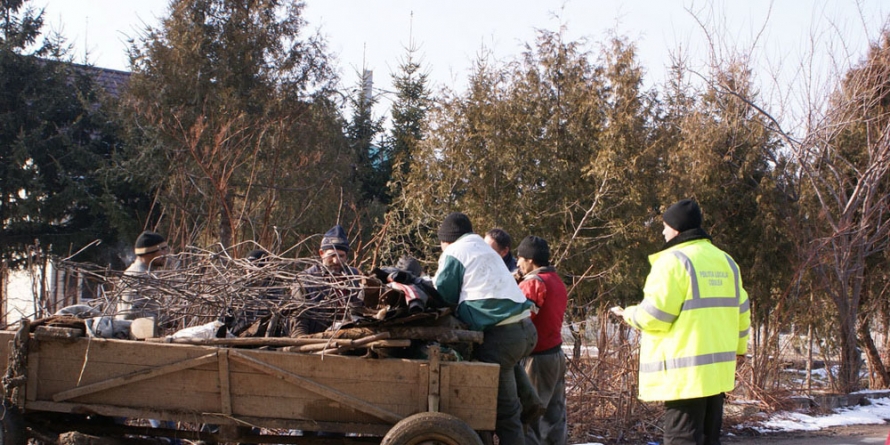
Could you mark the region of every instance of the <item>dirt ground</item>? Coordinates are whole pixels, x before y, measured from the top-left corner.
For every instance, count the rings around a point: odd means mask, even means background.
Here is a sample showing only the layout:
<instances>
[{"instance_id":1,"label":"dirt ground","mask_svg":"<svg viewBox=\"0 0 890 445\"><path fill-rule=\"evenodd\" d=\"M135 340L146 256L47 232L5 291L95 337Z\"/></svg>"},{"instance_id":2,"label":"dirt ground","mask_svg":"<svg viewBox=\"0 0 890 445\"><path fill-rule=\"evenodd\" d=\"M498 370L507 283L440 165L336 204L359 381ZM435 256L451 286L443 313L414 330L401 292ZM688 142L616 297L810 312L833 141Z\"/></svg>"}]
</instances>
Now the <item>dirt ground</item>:
<instances>
[{"instance_id":1,"label":"dirt ground","mask_svg":"<svg viewBox=\"0 0 890 445\"><path fill-rule=\"evenodd\" d=\"M884 424L882 425L857 425L831 428L810 432L786 432L755 436L726 436L724 431L723 444L744 445L766 444L773 445L850 445L873 444L884 444L890 430L890 425Z\"/></svg>"}]
</instances>

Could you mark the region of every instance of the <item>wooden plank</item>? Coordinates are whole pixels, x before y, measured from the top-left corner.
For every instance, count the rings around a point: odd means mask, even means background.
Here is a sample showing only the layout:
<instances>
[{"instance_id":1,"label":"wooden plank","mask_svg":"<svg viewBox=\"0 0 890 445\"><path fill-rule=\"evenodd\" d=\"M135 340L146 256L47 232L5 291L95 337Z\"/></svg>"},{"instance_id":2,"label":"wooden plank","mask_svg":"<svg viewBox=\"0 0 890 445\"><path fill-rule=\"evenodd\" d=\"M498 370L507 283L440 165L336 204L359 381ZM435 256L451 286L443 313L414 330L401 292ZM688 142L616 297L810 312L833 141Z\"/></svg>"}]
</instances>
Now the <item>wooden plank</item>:
<instances>
[{"instance_id":1,"label":"wooden plank","mask_svg":"<svg viewBox=\"0 0 890 445\"><path fill-rule=\"evenodd\" d=\"M92 338L82 339L72 343L52 342L42 342L41 351L59 360L77 361L83 363L88 356L89 362L123 364L149 366L162 366L170 363L205 355L212 352L216 352L216 347L165 344L156 344L126 340L117 340Z\"/></svg>"},{"instance_id":2,"label":"wooden plank","mask_svg":"<svg viewBox=\"0 0 890 445\"><path fill-rule=\"evenodd\" d=\"M149 419L168 420L193 423L212 423L216 424L231 423L238 423L238 420L217 413L193 412L183 410L159 409L148 407L131 407L108 404L93 404L87 405L77 402L64 402L36 401L27 404L26 409L30 412L42 411L51 412L85 414L83 413L96 414L118 418Z\"/></svg>"},{"instance_id":3,"label":"wooden plank","mask_svg":"<svg viewBox=\"0 0 890 445\"><path fill-rule=\"evenodd\" d=\"M194 367L203 364L212 362L217 360L217 352L215 352L196 358L182 361L161 367L141 370L124 376L113 378L55 394L52 399L57 402L63 401L100 391L140 381L173 373Z\"/></svg>"},{"instance_id":4,"label":"wooden plank","mask_svg":"<svg viewBox=\"0 0 890 445\"><path fill-rule=\"evenodd\" d=\"M353 369L344 367L326 374L314 372L299 372L279 367L284 370L323 385L335 388L339 391L350 394L361 394L361 398L369 402L387 402L395 397L406 400L421 398L421 402L426 406L426 387L420 387L418 379L420 368L409 370L403 374L406 378L400 381L392 381L388 379L371 376L364 376L358 377L351 375ZM253 396L281 396L304 397L307 391L280 380L271 380L267 378L267 373L252 368L250 373L240 371L247 366L240 363L230 363L232 397Z\"/></svg>"},{"instance_id":5,"label":"wooden plank","mask_svg":"<svg viewBox=\"0 0 890 445\"><path fill-rule=\"evenodd\" d=\"M238 353L255 358L271 365L282 368L299 375L327 378L345 379L356 382L374 381L383 384L394 384L405 383L406 380L415 381L420 367L424 365L426 361L399 359L371 360L359 357L341 356L322 356L311 354L273 353L263 351L239 350ZM349 369L349 373L343 373L342 369Z\"/></svg>"},{"instance_id":6,"label":"wooden plank","mask_svg":"<svg viewBox=\"0 0 890 445\"><path fill-rule=\"evenodd\" d=\"M141 406L168 409L199 410L213 412L218 412L221 408L220 395L218 389L218 373L214 372L205 377L200 390L196 390L185 381L180 379L181 373L157 378L131 384L123 385L71 399L72 401L86 405L95 403L125 406ZM55 394L71 389L71 385L47 385L41 381L42 388L37 399L52 401ZM49 388L56 392L48 392Z\"/></svg>"},{"instance_id":7,"label":"wooden plank","mask_svg":"<svg viewBox=\"0 0 890 445\"><path fill-rule=\"evenodd\" d=\"M348 422L392 425L392 423L353 408L335 400L315 395L313 399L296 400L284 397L243 397L233 399L233 416L240 418L247 416L327 422ZM390 404L373 406L386 410L402 416L413 414L410 406ZM267 375L266 380L271 380Z\"/></svg>"},{"instance_id":8,"label":"wooden plank","mask_svg":"<svg viewBox=\"0 0 890 445\"><path fill-rule=\"evenodd\" d=\"M429 366L428 399L428 411L433 412L438 412L440 408L440 352L437 345L433 345L428 348L429 354Z\"/></svg>"},{"instance_id":9,"label":"wooden plank","mask_svg":"<svg viewBox=\"0 0 890 445\"><path fill-rule=\"evenodd\" d=\"M119 352L97 344L90 350L88 360L85 360L85 350L76 351L72 349L54 348L43 357L52 357L53 374L60 373L65 376L52 377L61 380L78 378L83 368L83 378L81 383L93 383L111 376L131 372L135 369L167 365L178 360L182 360L217 351L216 347L202 347L175 345L150 345L139 342L129 342L133 345L147 347L142 351L145 357L134 356L132 347ZM354 357L337 357L329 356L322 358L317 356L269 351L246 350L241 353L261 360L299 375L310 375L325 378L341 378L343 374L338 371L345 366L352 371L349 375L354 376L353 380L360 383L369 379L384 384L398 384L416 378L417 369L423 361L394 359L380 360L370 360ZM249 371L257 372L244 367L234 368L230 365L230 373ZM217 371L218 366L216 363L195 368Z\"/></svg>"},{"instance_id":10,"label":"wooden plank","mask_svg":"<svg viewBox=\"0 0 890 445\"><path fill-rule=\"evenodd\" d=\"M272 376L318 394L337 401L357 410L371 415L394 424L403 419L404 417L387 410L382 409L357 398L300 376L242 354L238 351L232 351L230 355L232 359L256 368L265 372Z\"/></svg>"},{"instance_id":11,"label":"wooden plank","mask_svg":"<svg viewBox=\"0 0 890 445\"><path fill-rule=\"evenodd\" d=\"M71 403L80 404L85 412L89 412L93 406L108 405L138 409L147 409L168 411L219 413L220 409L220 399L218 393L192 393L185 390L177 392L167 391L161 388L145 385L135 388L128 386L123 386L71 399ZM39 401L52 401L44 399Z\"/></svg>"},{"instance_id":12,"label":"wooden plank","mask_svg":"<svg viewBox=\"0 0 890 445\"><path fill-rule=\"evenodd\" d=\"M110 378L127 375L153 368L129 366L103 372L96 370L86 372L83 382L78 385L76 376L70 368L53 368L54 363L43 356L38 378L39 381L37 399L52 400L53 395L57 393L104 381ZM141 382L136 382L126 386L128 388L136 388L143 385L156 387L160 391L168 391L196 393L206 392L215 394L219 392L218 381L218 365L214 363L213 369L188 369L166 378L159 378ZM63 375L62 372L54 373L53 370L63 369L69 373Z\"/></svg>"},{"instance_id":13,"label":"wooden plank","mask_svg":"<svg viewBox=\"0 0 890 445\"><path fill-rule=\"evenodd\" d=\"M446 370L451 373L452 385L462 386L472 388L489 388L496 391L499 372L499 366L495 364L484 363L480 362L442 362L443 373Z\"/></svg>"},{"instance_id":14,"label":"wooden plank","mask_svg":"<svg viewBox=\"0 0 890 445\"><path fill-rule=\"evenodd\" d=\"M84 330L82 329L61 327L43 326L38 326L33 333L33 337L38 340L47 340L68 341L72 342L84 336Z\"/></svg>"},{"instance_id":15,"label":"wooden plank","mask_svg":"<svg viewBox=\"0 0 890 445\"><path fill-rule=\"evenodd\" d=\"M250 415L336 421L343 420L368 423L389 423L389 421L361 412L351 403L342 403L292 385L288 392L283 392L281 397L260 396L238 396L233 398L233 411L236 416ZM375 400L371 401L362 397L356 397L364 402L402 417L408 416L425 410L425 407L417 408L419 397L410 397L402 398L389 391L381 391L390 396L386 401ZM380 387L368 385L365 393L357 393L358 395L369 394ZM275 380L266 376L265 380ZM298 393L303 396L297 398Z\"/></svg>"},{"instance_id":16,"label":"wooden plank","mask_svg":"<svg viewBox=\"0 0 890 445\"><path fill-rule=\"evenodd\" d=\"M8 345L14 337L14 332L8 331L0 331L0 374L5 374L6 369L9 363L9 355L10 348L6 347L2 347L2 345ZM0 394L4 394L4 391L2 385L0 385Z\"/></svg>"},{"instance_id":17,"label":"wooden plank","mask_svg":"<svg viewBox=\"0 0 890 445\"><path fill-rule=\"evenodd\" d=\"M426 362L415 360L388 359L384 360L371 360L355 357L327 356L281 353L258 353L263 351L239 351L238 354L249 356L268 364L343 392L355 395L369 402L386 402L392 398L413 398L422 397L421 404L426 405L426 388L418 386L419 376L425 373L422 369ZM307 392L281 380L265 378L266 374L255 376L257 370L240 363L231 363L230 368L232 383L233 399L245 395L270 396L292 395L299 397Z\"/></svg>"},{"instance_id":18,"label":"wooden plank","mask_svg":"<svg viewBox=\"0 0 890 445\"><path fill-rule=\"evenodd\" d=\"M428 406L429 386L429 380L430 376L429 369L429 362L423 362L418 372L417 383L415 386L416 389L412 389L411 393L417 390L418 394L415 400L414 410L410 413L413 414L426 411Z\"/></svg>"},{"instance_id":19,"label":"wooden plank","mask_svg":"<svg viewBox=\"0 0 890 445\"><path fill-rule=\"evenodd\" d=\"M475 362L442 362L441 402L440 407L442 412L453 415L463 420L476 430L485 431L493 430L495 426L496 416L497 385L499 369L498 365Z\"/></svg>"},{"instance_id":20,"label":"wooden plank","mask_svg":"<svg viewBox=\"0 0 890 445\"><path fill-rule=\"evenodd\" d=\"M180 345L97 339L83 339L69 344L53 341L41 341L36 388L28 387L28 407L38 402L56 412L96 412L100 408L111 413L140 412L147 418L223 424L222 418L245 420L248 416L269 421L257 425L288 425L292 428L335 431L312 422L329 422L331 427L347 422L382 429L402 418L428 409L431 384L429 361L396 359L374 360L345 356L324 356L257 350L220 350L212 346ZM457 416L478 430L493 430L496 409L497 365L465 362L442 362L439 375L440 410ZM175 374L151 375L123 386L112 384L114 380L151 373L152 367L165 368L190 361L196 364ZM51 402L54 396L110 384L109 388L73 396L78 402ZM222 360L219 353L240 355L247 359ZM224 375L228 375L228 390L224 391ZM0 334L0 338L11 338L15 333ZM223 400L223 393L228 394L228 401Z\"/></svg>"},{"instance_id":21,"label":"wooden plank","mask_svg":"<svg viewBox=\"0 0 890 445\"><path fill-rule=\"evenodd\" d=\"M232 415L232 410L231 393L230 389L228 351L227 349L220 349L218 354L219 374L219 386L220 392L221 412L228 415Z\"/></svg>"},{"instance_id":22,"label":"wooden plank","mask_svg":"<svg viewBox=\"0 0 890 445\"><path fill-rule=\"evenodd\" d=\"M41 371L41 378L49 377L61 381L70 381L75 383L79 381L81 385L90 383L142 369L161 367L176 363L201 357L201 355L165 361L155 364L138 364L101 362L94 360L90 357L86 360L74 361L49 355L41 352L44 367L52 367L52 372ZM214 372L218 372L218 365L214 361L210 363L193 367L196 369Z\"/></svg>"},{"instance_id":23,"label":"wooden plank","mask_svg":"<svg viewBox=\"0 0 890 445\"><path fill-rule=\"evenodd\" d=\"M26 400L32 401L37 399L39 382L40 382L38 375L40 368L40 353L36 351L29 354L28 363L28 380L26 384Z\"/></svg>"},{"instance_id":24,"label":"wooden plank","mask_svg":"<svg viewBox=\"0 0 890 445\"><path fill-rule=\"evenodd\" d=\"M388 404L398 399L399 409L393 412L411 414L426 410L426 383L418 381L419 376L426 377L425 362L413 360L370 360L352 357L325 357L291 354L256 354L264 358L273 357L289 370L294 367L299 368L297 374L354 396L373 404ZM220 410L220 402L218 398L215 406L196 405L197 401L187 400L196 396L202 401L207 400L201 393L219 396L218 378L219 370L218 363L211 363L180 372L163 379L154 379L103 392L95 397L79 398L80 402L131 404L129 395L151 396L149 404L172 407L177 399L182 399L183 408L200 409L216 412ZM278 379L269 379L267 374L238 363L229 362L231 402L248 397L282 397L280 404L318 406L320 396ZM69 362L64 366L42 366L40 400L51 400L55 393L68 390L75 386L80 365ZM127 374L146 368L105 363L102 370L91 361L84 374L84 383L94 383L108 377ZM261 405L265 414L274 415L277 406ZM233 407L236 415L251 413ZM340 411L351 411L345 405ZM114 402L115 397L121 397L121 402ZM303 366L289 366L305 362ZM350 369L349 373L343 373L342 369Z\"/></svg>"},{"instance_id":25,"label":"wooden plank","mask_svg":"<svg viewBox=\"0 0 890 445\"><path fill-rule=\"evenodd\" d=\"M348 339L300 338L276 337L256 337L234 338L216 338L210 339L188 338L175 338L168 337L162 338L146 339L150 343L167 343L193 345L234 346L264 346L281 347L300 346L318 344L327 344L331 346L355 346L356 340ZM384 333L379 339L386 339L390 338L390 333Z\"/></svg>"}]
</instances>

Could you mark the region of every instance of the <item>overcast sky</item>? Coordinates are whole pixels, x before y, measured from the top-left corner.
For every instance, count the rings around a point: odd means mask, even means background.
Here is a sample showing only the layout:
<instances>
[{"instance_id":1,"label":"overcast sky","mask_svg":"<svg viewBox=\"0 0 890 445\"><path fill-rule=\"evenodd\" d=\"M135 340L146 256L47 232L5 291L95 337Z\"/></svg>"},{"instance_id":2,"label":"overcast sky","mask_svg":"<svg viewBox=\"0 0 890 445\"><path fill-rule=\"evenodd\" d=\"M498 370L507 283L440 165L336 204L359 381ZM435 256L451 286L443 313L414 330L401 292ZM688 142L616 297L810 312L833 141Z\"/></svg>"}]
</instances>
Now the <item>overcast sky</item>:
<instances>
[{"instance_id":1,"label":"overcast sky","mask_svg":"<svg viewBox=\"0 0 890 445\"><path fill-rule=\"evenodd\" d=\"M327 38L331 51L338 56L342 81L346 86L357 84L357 72L364 66L374 71L375 88L390 90L390 74L396 69L412 34L435 85L463 91L473 61L484 46L503 61L519 55L525 43L533 43L536 29L556 30L564 23L568 40L587 38L593 51L612 34L624 36L636 43L648 86L661 83L672 52L681 47L690 49L690 56L702 63L706 59L705 34L695 19L695 15L707 22L707 27L719 29L719 45L732 48L753 48L752 56L760 70L794 72L799 60L807 54L815 37L818 66L833 58L845 62L859 60L870 40L875 40L890 11L888 0L729 0L697 1L681 0L306 0L305 15L311 30L319 29ZM36 7L45 6L47 29L61 32L75 47L76 61L82 62L88 50L90 64L127 71L126 38L135 36L147 25L156 26L166 13L168 0L31 0Z\"/></svg>"}]
</instances>

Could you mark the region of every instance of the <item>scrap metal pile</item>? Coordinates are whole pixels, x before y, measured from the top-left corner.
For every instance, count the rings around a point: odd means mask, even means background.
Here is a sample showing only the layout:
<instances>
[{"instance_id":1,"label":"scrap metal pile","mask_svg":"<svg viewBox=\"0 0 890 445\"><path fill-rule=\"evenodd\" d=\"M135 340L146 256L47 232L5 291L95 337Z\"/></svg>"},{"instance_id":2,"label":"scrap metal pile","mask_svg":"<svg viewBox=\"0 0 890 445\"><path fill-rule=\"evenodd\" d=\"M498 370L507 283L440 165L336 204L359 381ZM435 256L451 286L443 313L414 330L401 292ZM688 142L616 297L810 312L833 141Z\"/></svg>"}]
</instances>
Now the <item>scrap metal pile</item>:
<instances>
[{"instance_id":1,"label":"scrap metal pile","mask_svg":"<svg viewBox=\"0 0 890 445\"><path fill-rule=\"evenodd\" d=\"M89 308L79 307L74 312L81 318L87 318L85 330L93 335L97 333L97 320L113 320L118 311L118 304L124 292L133 292L157 306L158 337L148 340L181 343L276 348L298 352L333 354L366 354L376 356L423 356L430 342L451 346L457 355L468 352L473 343L482 343L482 333L465 330L448 308L436 303L435 290L408 274L393 268L376 269L371 275L334 275L330 273L305 273L308 268L321 265L318 260L267 255L258 261L231 257L223 253L185 252L167 257L167 268L152 271L146 276L131 276L86 264L66 262L59 266L101 284L97 297L88 303ZM34 326L70 323L70 316L55 316L50 319L36 322ZM300 327L308 322L327 327L324 331L307 333ZM129 337L130 333L125 331L100 336Z\"/></svg>"}]
</instances>

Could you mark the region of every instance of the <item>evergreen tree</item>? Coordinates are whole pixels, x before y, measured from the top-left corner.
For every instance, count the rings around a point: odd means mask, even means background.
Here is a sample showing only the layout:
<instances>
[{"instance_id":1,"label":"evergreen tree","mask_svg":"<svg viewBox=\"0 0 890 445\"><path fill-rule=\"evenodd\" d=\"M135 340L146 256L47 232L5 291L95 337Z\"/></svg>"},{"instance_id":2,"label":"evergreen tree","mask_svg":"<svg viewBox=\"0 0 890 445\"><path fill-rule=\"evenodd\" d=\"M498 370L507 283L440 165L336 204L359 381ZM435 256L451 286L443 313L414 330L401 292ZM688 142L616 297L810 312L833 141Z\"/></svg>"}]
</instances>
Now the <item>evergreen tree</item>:
<instances>
[{"instance_id":1,"label":"evergreen tree","mask_svg":"<svg viewBox=\"0 0 890 445\"><path fill-rule=\"evenodd\" d=\"M134 73L123 110L133 145L120 165L132 174L149 178L157 191L169 238L179 246L220 244L226 248L242 240L254 240L270 248L293 245L309 234L323 233L352 201L350 177L350 156L333 90L337 81L325 50L324 42L317 36L302 37L306 24L301 14L304 3L294 0L177 0L171 3L170 14L158 28L149 28L131 45L130 56Z\"/></svg>"},{"instance_id":2,"label":"evergreen tree","mask_svg":"<svg viewBox=\"0 0 890 445\"><path fill-rule=\"evenodd\" d=\"M96 239L111 248L117 234L113 224L126 209L114 204L121 202L108 193L117 187L102 180L96 174L96 169L106 161L116 147L115 130L100 104L100 98L88 71L73 65L67 57L68 50L60 36L41 39L44 11L36 11L22 1L3 1L0 6L2 33L0 40L0 222L0 256L12 267L22 266L29 254L52 254L65 255L75 252ZM76 259L106 262L109 258L92 248Z\"/></svg>"},{"instance_id":3,"label":"evergreen tree","mask_svg":"<svg viewBox=\"0 0 890 445\"><path fill-rule=\"evenodd\" d=\"M694 198L701 204L705 216L704 226L717 246L727 251L739 264L745 287L751 297L752 323L752 340L756 351L774 351L780 330L787 330L790 316L803 302L788 290L797 263L794 234L789 224L796 212L794 174L788 171L788 158L784 156L781 144L762 117L747 105L746 100L758 100L751 73L745 63L737 62L715 67L703 90L694 90L687 80L688 70L683 60L678 60L673 68L661 109L663 115L658 131L659 168L663 170L655 204L657 214L679 199ZM769 378L768 353L756 355L753 365L763 371L756 376L755 385L766 385ZM730 94L718 86L732 86L738 95Z\"/></svg>"},{"instance_id":4,"label":"evergreen tree","mask_svg":"<svg viewBox=\"0 0 890 445\"><path fill-rule=\"evenodd\" d=\"M352 117L346 127L346 135L355 157L354 168L354 182L358 185L362 198L367 202L376 202L387 204L390 198L387 188L387 182L391 175L391 155L381 136L383 131L383 117L374 117L374 107L378 101L378 97L373 94L372 71L364 70L360 79L359 87L350 98L350 103L352 107Z\"/></svg>"},{"instance_id":5,"label":"evergreen tree","mask_svg":"<svg viewBox=\"0 0 890 445\"><path fill-rule=\"evenodd\" d=\"M412 217L406 210L409 206L408 202L411 198L404 191L412 169L424 168L415 159L428 127L428 117L434 100L429 90L428 73L423 70L421 61L417 55L417 48L413 42L407 47L407 53L400 63L398 71L392 75L396 98L392 105L391 116L392 127L386 140L390 161L388 191L392 201L384 220L385 234L380 240L380 253L383 260L394 264L400 256L405 255L421 258L428 254L422 250L424 236L413 223Z\"/></svg>"},{"instance_id":6,"label":"evergreen tree","mask_svg":"<svg viewBox=\"0 0 890 445\"><path fill-rule=\"evenodd\" d=\"M513 195L512 185L501 179L512 162L506 148L497 139L504 136L504 127L499 120L507 117L500 111L507 88L502 70L481 56L477 61L469 82L469 91L461 96L444 96L430 114L431 127L435 128L419 146L420 150L412 155L413 160L407 182L404 186L406 210L422 225L433 225L447 213L454 210L466 211L479 227L486 227L491 221L489 216L506 207L500 199L500 194Z\"/></svg>"},{"instance_id":7,"label":"evergreen tree","mask_svg":"<svg viewBox=\"0 0 890 445\"><path fill-rule=\"evenodd\" d=\"M413 164L413 155L418 149L418 144L424 140L424 133L427 127L429 110L432 104L432 99L429 87L429 73L423 70L422 63L417 54L417 48L412 42L399 66L399 71L393 74L393 82L396 92L396 99L392 107L391 116L392 126L389 143L392 156L393 176L393 183L391 189L392 196L398 196L401 191L401 183L408 174Z\"/></svg>"},{"instance_id":8,"label":"evergreen tree","mask_svg":"<svg viewBox=\"0 0 890 445\"><path fill-rule=\"evenodd\" d=\"M594 271L604 275L597 290L602 305L606 300L632 302L638 301L649 266L646 256L656 250L654 241L660 234L660 229L652 224L652 208L661 178L657 165L658 156L654 134L659 118L655 112L654 93L643 91L643 68L637 59L635 45L623 38L611 37L601 51L598 65L602 78L600 94L602 125L595 141L595 147L584 171L586 178L598 192L587 200L596 204L586 231L593 242L588 252Z\"/></svg>"}]
</instances>

